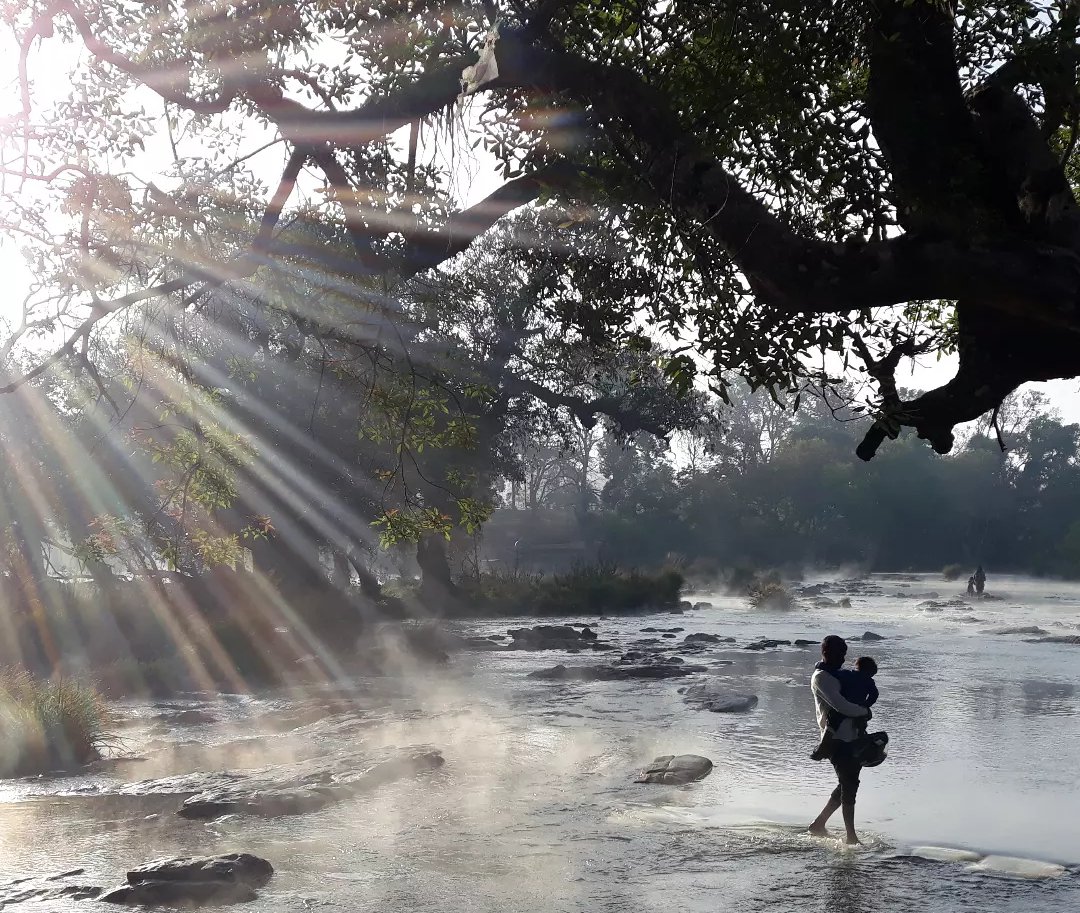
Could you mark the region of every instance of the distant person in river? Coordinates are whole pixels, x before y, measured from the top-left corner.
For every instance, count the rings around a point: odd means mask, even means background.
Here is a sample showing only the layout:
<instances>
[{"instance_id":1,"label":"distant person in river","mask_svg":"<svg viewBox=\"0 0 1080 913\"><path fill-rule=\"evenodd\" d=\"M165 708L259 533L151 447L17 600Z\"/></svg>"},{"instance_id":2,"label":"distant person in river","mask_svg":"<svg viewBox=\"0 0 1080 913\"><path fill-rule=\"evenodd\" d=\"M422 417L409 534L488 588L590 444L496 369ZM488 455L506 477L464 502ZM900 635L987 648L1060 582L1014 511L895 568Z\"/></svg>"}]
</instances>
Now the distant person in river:
<instances>
[{"instance_id":1,"label":"distant person in river","mask_svg":"<svg viewBox=\"0 0 1080 913\"><path fill-rule=\"evenodd\" d=\"M827 836L826 823L838 809L842 810L847 843L856 844L860 843L855 828L855 806L862 764L854 757L853 744L860 736L859 720L866 721L870 715L869 708L847 699L843 694L840 674L847 654L847 643L838 635L828 635L821 643L821 660L816 666L811 679L811 688L814 696L817 722L823 739L828 731L831 736L829 759L835 771L838 783L820 814L809 827L809 833L818 836ZM831 727L830 714L835 712L839 717L838 726Z\"/></svg>"},{"instance_id":2,"label":"distant person in river","mask_svg":"<svg viewBox=\"0 0 1080 913\"><path fill-rule=\"evenodd\" d=\"M879 693L874 678L878 670L876 662L873 658L864 656L856 659L854 669L840 669L835 673L841 684L841 694L845 699L868 709L876 703ZM845 718L835 710L831 710L828 715L828 728L823 732L818 746L811 755L811 760L823 760L829 758L835 738L834 733ZM869 717L853 720L858 738L865 735Z\"/></svg>"},{"instance_id":3,"label":"distant person in river","mask_svg":"<svg viewBox=\"0 0 1080 913\"><path fill-rule=\"evenodd\" d=\"M981 565L979 565L973 577L975 585L976 593L981 595L983 593L985 585L986 577L985 573Z\"/></svg>"},{"instance_id":4,"label":"distant person in river","mask_svg":"<svg viewBox=\"0 0 1080 913\"><path fill-rule=\"evenodd\" d=\"M974 595L976 590L975 589L975 580L974 576L970 576L967 585L967 595Z\"/></svg>"}]
</instances>

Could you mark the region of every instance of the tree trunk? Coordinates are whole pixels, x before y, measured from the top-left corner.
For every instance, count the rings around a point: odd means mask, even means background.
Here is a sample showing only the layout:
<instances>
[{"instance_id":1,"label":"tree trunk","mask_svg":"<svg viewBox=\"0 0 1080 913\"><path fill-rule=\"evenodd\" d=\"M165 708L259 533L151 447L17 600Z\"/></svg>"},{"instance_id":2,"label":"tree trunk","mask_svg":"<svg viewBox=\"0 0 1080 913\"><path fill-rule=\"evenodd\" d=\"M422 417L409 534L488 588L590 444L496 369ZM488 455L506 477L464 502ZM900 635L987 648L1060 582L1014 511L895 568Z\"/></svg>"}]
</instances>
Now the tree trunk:
<instances>
[{"instance_id":1,"label":"tree trunk","mask_svg":"<svg viewBox=\"0 0 1080 913\"><path fill-rule=\"evenodd\" d=\"M421 585L421 596L424 601L436 608L442 603L455 598L457 594L457 588L452 579L446 548L446 540L437 534L421 538L417 543L416 558L422 574Z\"/></svg>"}]
</instances>

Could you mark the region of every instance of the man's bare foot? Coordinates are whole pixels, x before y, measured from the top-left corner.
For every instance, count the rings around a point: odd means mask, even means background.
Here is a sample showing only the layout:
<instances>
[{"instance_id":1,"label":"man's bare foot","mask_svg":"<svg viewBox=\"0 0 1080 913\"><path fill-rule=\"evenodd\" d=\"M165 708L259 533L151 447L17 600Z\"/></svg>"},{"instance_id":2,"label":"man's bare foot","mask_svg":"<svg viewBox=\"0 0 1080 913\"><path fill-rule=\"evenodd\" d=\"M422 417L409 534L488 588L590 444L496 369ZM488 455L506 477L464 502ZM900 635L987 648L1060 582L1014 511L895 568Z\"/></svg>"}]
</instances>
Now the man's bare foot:
<instances>
[{"instance_id":1,"label":"man's bare foot","mask_svg":"<svg viewBox=\"0 0 1080 913\"><path fill-rule=\"evenodd\" d=\"M823 825L811 824L806 831L812 836L819 837L827 837L829 836L827 828Z\"/></svg>"},{"instance_id":2,"label":"man's bare foot","mask_svg":"<svg viewBox=\"0 0 1080 913\"><path fill-rule=\"evenodd\" d=\"M856 835L848 835L846 839L847 845L862 845L862 843Z\"/></svg>"}]
</instances>

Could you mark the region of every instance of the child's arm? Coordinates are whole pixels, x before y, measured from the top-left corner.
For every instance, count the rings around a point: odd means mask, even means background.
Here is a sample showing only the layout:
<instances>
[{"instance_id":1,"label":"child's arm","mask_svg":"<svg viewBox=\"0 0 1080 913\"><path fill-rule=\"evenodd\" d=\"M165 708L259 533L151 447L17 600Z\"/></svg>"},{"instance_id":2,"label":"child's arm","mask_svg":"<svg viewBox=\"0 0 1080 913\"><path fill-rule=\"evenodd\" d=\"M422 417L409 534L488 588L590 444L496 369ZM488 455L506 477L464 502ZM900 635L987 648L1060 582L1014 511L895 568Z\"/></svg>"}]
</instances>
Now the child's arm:
<instances>
[{"instance_id":1,"label":"child's arm","mask_svg":"<svg viewBox=\"0 0 1080 913\"><path fill-rule=\"evenodd\" d=\"M871 679L869 683L868 690L867 707L871 707L877 702L879 695L878 689L875 682Z\"/></svg>"}]
</instances>

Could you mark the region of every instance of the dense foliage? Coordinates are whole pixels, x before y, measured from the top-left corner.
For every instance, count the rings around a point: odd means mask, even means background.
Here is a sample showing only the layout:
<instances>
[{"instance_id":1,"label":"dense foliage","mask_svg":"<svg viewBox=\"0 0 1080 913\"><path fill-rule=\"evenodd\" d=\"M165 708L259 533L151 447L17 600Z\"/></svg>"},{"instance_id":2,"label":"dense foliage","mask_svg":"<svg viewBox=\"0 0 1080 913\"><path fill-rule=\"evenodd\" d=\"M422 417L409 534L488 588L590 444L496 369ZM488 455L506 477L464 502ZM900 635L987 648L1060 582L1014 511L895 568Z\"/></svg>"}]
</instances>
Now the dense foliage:
<instances>
[{"instance_id":1,"label":"dense foliage","mask_svg":"<svg viewBox=\"0 0 1080 913\"><path fill-rule=\"evenodd\" d=\"M34 279L0 346L9 388L59 363L95 378L92 342L118 313L151 300L187 314L229 302L223 325L232 326L243 301L263 302L302 263L318 281L348 273L351 290L339 306L292 315L323 340L359 327L369 348L403 294L402 282L455 256L508 212L529 202L572 209L553 222L571 235L518 241L578 252L593 294L563 303L562 315L586 343L650 351L649 329L666 331L680 350L651 356L675 381L687 386L700 367L722 391L733 371L766 388L793 390L855 367L875 418L858 453L867 459L902 427L913 427L941 453L952 449L954 426L992 409L1023 382L1077 374L1078 211L1071 187L1077 134L1077 4L1052 0L999 3L887 0L828 2L488 2L257 0L130 2L126 0L37 0L0 5L12 84L18 87L0 125L0 229L24 248ZM959 352L959 373L948 385L906 401L895 390L896 366L919 353ZM459 191L475 145L506 181L479 204ZM611 230L604 249L579 247L571 231L583 219ZM554 273L543 290L556 293L564 276Z\"/></svg>"},{"instance_id":2,"label":"dense foliage","mask_svg":"<svg viewBox=\"0 0 1080 913\"><path fill-rule=\"evenodd\" d=\"M880 570L948 571L951 578L968 576L980 562L990 569L1080 576L1080 426L1062 424L1037 393L1007 400L1000 419L1009 453L1005 457L984 424L969 430L963 445L947 458L935 457L907 433L867 468L854 457L851 448L859 429L842 408L838 420L820 399L796 415L766 397L741 390L712 422L681 438L672 453L658 452L653 441L637 441L628 447L598 438L587 445L600 456L584 497L573 481L580 478L581 447L546 460L531 484L543 494L534 501L522 490L512 502L518 509L496 513L489 527L492 538L505 540L507 525L521 531L517 560L528 562L534 554L542 555L545 521L562 541L581 542L581 551L628 565L657 566L676 561L693 578L716 578L740 567L791 569L847 566ZM516 556L492 543L488 548L503 562L513 562ZM537 517L514 525L518 514Z\"/></svg>"}]
</instances>

